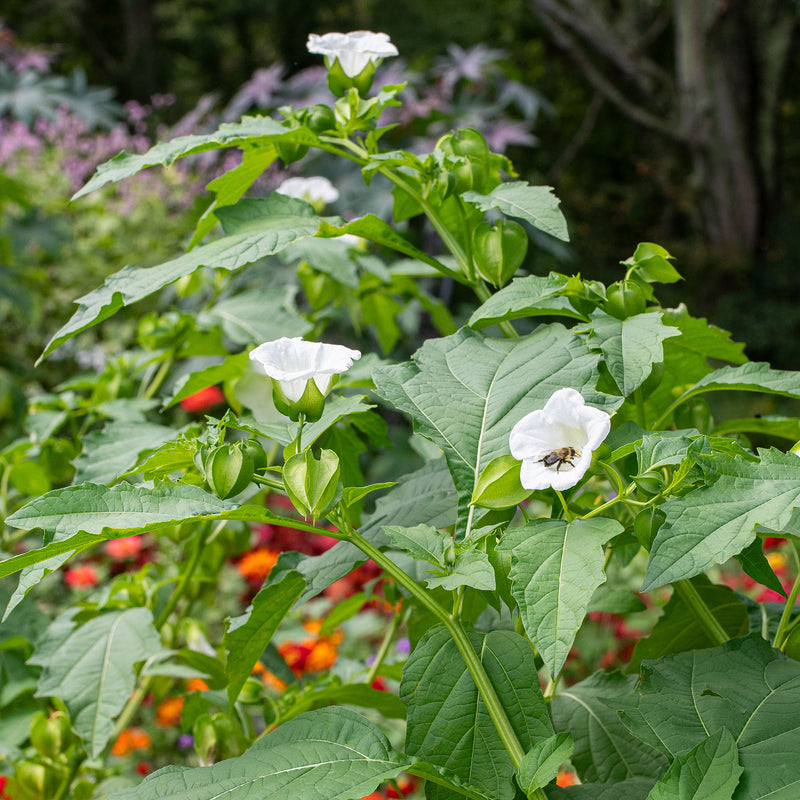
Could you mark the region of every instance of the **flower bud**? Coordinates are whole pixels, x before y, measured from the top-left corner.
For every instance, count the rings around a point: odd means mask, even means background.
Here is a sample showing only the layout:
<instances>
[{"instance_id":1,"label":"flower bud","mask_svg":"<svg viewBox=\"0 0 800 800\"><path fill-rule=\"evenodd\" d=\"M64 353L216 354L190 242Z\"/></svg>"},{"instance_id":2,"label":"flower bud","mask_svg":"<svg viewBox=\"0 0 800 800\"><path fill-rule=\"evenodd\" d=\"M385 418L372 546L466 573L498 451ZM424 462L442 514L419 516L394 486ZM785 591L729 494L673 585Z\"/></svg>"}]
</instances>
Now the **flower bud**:
<instances>
[{"instance_id":1,"label":"flower bud","mask_svg":"<svg viewBox=\"0 0 800 800\"><path fill-rule=\"evenodd\" d=\"M471 503L480 507L492 509L502 509L516 506L530 495L530 491L523 488L520 482L520 462L510 454L501 456L491 460L482 471L476 483L472 498Z\"/></svg>"},{"instance_id":2,"label":"flower bud","mask_svg":"<svg viewBox=\"0 0 800 800\"><path fill-rule=\"evenodd\" d=\"M246 680L237 699L237 701L247 705L259 704L263 699L262 683L256 678L249 676Z\"/></svg>"},{"instance_id":3,"label":"flower bud","mask_svg":"<svg viewBox=\"0 0 800 800\"><path fill-rule=\"evenodd\" d=\"M473 231L472 242L473 259L480 275L493 285L499 288L507 283L524 261L528 246L528 237L524 228L519 224L511 220L500 220L493 226L487 222L480 223Z\"/></svg>"},{"instance_id":4,"label":"flower bud","mask_svg":"<svg viewBox=\"0 0 800 800\"><path fill-rule=\"evenodd\" d=\"M254 473L253 459L245 453L240 443L235 443L219 446L212 451L205 460L204 469L205 478L211 490L221 499L237 495L247 487L251 481Z\"/></svg>"},{"instance_id":5,"label":"flower bud","mask_svg":"<svg viewBox=\"0 0 800 800\"><path fill-rule=\"evenodd\" d=\"M291 457L284 463L283 474L284 487L291 501L297 510L306 517L310 517L315 521L335 506L341 498L342 488L338 455L330 450L321 450L319 461L315 459L310 449Z\"/></svg>"},{"instance_id":6,"label":"flower bud","mask_svg":"<svg viewBox=\"0 0 800 800\"><path fill-rule=\"evenodd\" d=\"M639 512L634 521L634 534L639 542L648 552L656 535L666 518L665 514L661 509L653 507L648 507Z\"/></svg>"}]
</instances>

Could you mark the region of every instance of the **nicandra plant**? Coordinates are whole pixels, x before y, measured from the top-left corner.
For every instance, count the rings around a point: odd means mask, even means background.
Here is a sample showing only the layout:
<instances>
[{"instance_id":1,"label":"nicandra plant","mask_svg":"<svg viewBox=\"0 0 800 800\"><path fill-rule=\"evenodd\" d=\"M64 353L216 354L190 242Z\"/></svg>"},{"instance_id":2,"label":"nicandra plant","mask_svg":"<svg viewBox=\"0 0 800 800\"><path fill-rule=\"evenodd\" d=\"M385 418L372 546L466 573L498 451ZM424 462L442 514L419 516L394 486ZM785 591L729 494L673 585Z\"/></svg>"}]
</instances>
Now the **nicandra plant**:
<instances>
[{"instance_id":1,"label":"nicandra plant","mask_svg":"<svg viewBox=\"0 0 800 800\"><path fill-rule=\"evenodd\" d=\"M428 153L381 149L383 110L401 103L402 85L369 94L375 69L394 49L385 36L361 33L310 38L327 62L335 102L222 124L214 134L182 136L139 155L121 154L101 167L75 199L151 167L213 150L238 148L242 163L208 185L213 196L184 253L154 267L127 266L86 296L41 356L144 298L165 297L169 308L144 319L127 361L139 395L83 417L110 397L77 382L46 402L20 452L33 459L54 433L77 418L82 449L74 482L19 502L5 521L9 531L0 577L19 573L0 641L27 642L38 695L59 710L11 752L8 788L14 798L108 797L117 800L297 798L339 800L363 797L406 773L419 778L429 798L568 800L793 800L800 795L800 627L795 610L800 578L784 587L764 553L764 537L783 540L797 561L800 497L799 420L793 415L742 413L717 423L708 404L711 393L735 391L787 398L779 407L797 409L800 375L749 361L727 333L679 308L659 306L654 287L681 279L664 247L640 243L612 287L577 275L524 273L529 229L567 241L567 226L551 187L530 185L471 128L450 132ZM375 659L336 677L270 695L252 674L281 668L272 642L290 612L368 560L379 566L392 616ZM159 681L192 676L208 681L210 690L186 700L180 719L202 767L169 766L115 791L107 754ZM147 534L185 553L172 572L161 563L118 575L79 604L60 611L36 639L15 609L43 577L104 542ZM220 567L247 526L265 522L337 541L322 554L282 553L244 611L216 632L193 615L198 597L213 611ZM244 195L275 160L296 161L310 150L350 162L373 192L392 192L395 225L369 212L349 219L324 214L326 198ZM563 678L590 611L633 617L654 606L624 671L598 671L573 684ZM323 340L323 332L355 344L342 319L373 329L387 351L398 341L398 317L412 301L441 331L400 364ZM386 442L381 413L410 419L423 466L371 484L368 457ZM222 384L230 409L188 425L170 409L200 390ZM720 583L720 568L732 560L753 582L776 592L782 602L755 602ZM435 293L445 278L476 298L474 310L460 329ZM284 259L297 267L305 296L302 314L270 280ZM395 638L407 629L411 648L400 673L386 660ZM437 248L420 248L405 221L425 222L438 236ZM405 743L389 742L383 720L405 719ZM400 679L396 697L371 687L379 676ZM559 787L555 776L567 762L579 777L574 786ZM353 603L332 613L339 621L360 612Z\"/></svg>"}]
</instances>

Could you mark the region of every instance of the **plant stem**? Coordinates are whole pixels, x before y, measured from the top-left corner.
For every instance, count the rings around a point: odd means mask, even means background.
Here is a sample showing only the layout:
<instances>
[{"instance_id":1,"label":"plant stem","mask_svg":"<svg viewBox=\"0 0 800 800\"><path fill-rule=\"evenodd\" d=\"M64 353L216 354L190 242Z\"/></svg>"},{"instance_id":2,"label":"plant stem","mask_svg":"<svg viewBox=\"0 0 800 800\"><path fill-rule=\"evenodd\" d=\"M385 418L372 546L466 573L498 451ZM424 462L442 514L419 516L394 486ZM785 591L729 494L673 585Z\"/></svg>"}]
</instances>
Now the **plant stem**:
<instances>
[{"instance_id":1,"label":"plant stem","mask_svg":"<svg viewBox=\"0 0 800 800\"><path fill-rule=\"evenodd\" d=\"M167 375L172 364L172 356L168 356L161 364L157 372L146 388L140 389L140 396L145 399L150 399L157 392Z\"/></svg>"},{"instance_id":2,"label":"plant stem","mask_svg":"<svg viewBox=\"0 0 800 800\"><path fill-rule=\"evenodd\" d=\"M411 594L417 601L439 619L445 626L452 637L474 681L489 714L516 768L518 768L525 753L513 729L500 700L482 664L461 625L450 616L445 609L436 602L427 591L401 569L395 565L393 561L343 521L346 526L349 540L358 547ZM538 800L546 800L545 794L533 795Z\"/></svg>"},{"instance_id":3,"label":"plant stem","mask_svg":"<svg viewBox=\"0 0 800 800\"><path fill-rule=\"evenodd\" d=\"M790 627L789 623L794 610L798 594L800 591L800 569L798 569L798 573L784 607L779 624L773 642L773 647L781 649L785 643ZM796 563L800 564L800 552L796 543L792 541L795 554Z\"/></svg>"},{"instance_id":4,"label":"plant stem","mask_svg":"<svg viewBox=\"0 0 800 800\"><path fill-rule=\"evenodd\" d=\"M155 629L160 630L166 622L182 596L200 560L204 545L208 537L206 533L207 529L204 525L195 540L195 545L189 557L187 564L180 576L174 592L154 623ZM222 521L216 526L215 531L210 535L215 536L221 528L225 527L226 521Z\"/></svg>"},{"instance_id":5,"label":"plant stem","mask_svg":"<svg viewBox=\"0 0 800 800\"><path fill-rule=\"evenodd\" d=\"M720 645L726 643L730 638L720 623L713 614L704 601L693 584L687 579L673 582L673 587L685 603L692 608L701 624L715 645Z\"/></svg>"},{"instance_id":6,"label":"plant stem","mask_svg":"<svg viewBox=\"0 0 800 800\"><path fill-rule=\"evenodd\" d=\"M406 620L410 612L410 607L396 612L389 627L386 632L374 661L367 674L364 681L367 685L371 685L375 679L379 670L400 627Z\"/></svg>"}]
</instances>

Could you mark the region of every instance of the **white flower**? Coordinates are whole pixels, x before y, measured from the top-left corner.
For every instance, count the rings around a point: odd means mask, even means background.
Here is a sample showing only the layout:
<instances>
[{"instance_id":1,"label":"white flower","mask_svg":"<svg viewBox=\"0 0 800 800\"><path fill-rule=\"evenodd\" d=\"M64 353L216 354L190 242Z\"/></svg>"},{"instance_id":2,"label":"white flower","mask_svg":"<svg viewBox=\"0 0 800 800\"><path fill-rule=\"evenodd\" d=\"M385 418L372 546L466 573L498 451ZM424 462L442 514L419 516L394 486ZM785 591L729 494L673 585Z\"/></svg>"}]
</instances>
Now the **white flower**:
<instances>
[{"instance_id":1,"label":"white flower","mask_svg":"<svg viewBox=\"0 0 800 800\"><path fill-rule=\"evenodd\" d=\"M602 410L587 406L580 393L570 387L556 390L542 409L529 413L516 424L510 433L510 450L514 458L521 460L520 480L523 487L529 490L539 490L551 487L558 490L563 490L576 485L586 472L591 462L593 452L607 436L610 430L610 416Z\"/></svg>"},{"instance_id":2,"label":"white flower","mask_svg":"<svg viewBox=\"0 0 800 800\"><path fill-rule=\"evenodd\" d=\"M273 395L277 409L294 419L301 413L312 421L320 417L324 404L324 398L338 375L348 369L362 355L359 351L338 345L304 341L299 337L283 338L260 345L250 352L249 357L268 376L273 380Z\"/></svg>"},{"instance_id":3,"label":"white flower","mask_svg":"<svg viewBox=\"0 0 800 800\"><path fill-rule=\"evenodd\" d=\"M289 197L303 199L312 204L319 203L324 204L334 202L339 198L339 192L327 178L319 176L310 178L292 177L284 180L276 190L279 193Z\"/></svg>"},{"instance_id":4,"label":"white flower","mask_svg":"<svg viewBox=\"0 0 800 800\"><path fill-rule=\"evenodd\" d=\"M324 55L329 68L337 58L345 75L350 78L356 78L370 62L377 64L384 58L398 55L398 49L391 43L388 34L365 31L355 31L348 33L329 33L324 35L310 34L307 43L307 49L311 53Z\"/></svg>"}]
</instances>

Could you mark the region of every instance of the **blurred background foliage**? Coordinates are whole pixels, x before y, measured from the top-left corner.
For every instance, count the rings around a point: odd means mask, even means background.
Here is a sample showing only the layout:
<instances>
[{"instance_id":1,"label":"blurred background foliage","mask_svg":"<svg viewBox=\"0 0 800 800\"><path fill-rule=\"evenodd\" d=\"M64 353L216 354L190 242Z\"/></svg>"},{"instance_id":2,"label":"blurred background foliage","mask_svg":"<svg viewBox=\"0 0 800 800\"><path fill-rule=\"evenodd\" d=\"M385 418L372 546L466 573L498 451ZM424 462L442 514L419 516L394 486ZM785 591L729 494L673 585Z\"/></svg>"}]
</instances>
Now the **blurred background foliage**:
<instances>
[{"instance_id":1,"label":"blurred background foliage","mask_svg":"<svg viewBox=\"0 0 800 800\"><path fill-rule=\"evenodd\" d=\"M38 119L53 117L54 107L67 108L84 121L87 135L116 129L154 141L259 108L318 100L306 80L320 63L304 49L308 32L361 29L388 31L403 57L382 66L387 80L413 75L407 95L418 121L396 134L402 143L429 141L453 124L473 124L513 160L522 180L556 186L573 239L567 251L545 242L529 268L574 271L611 283L622 275L619 263L641 241L657 241L674 254L686 282L663 291L665 303L687 302L693 313L707 316L747 343L748 356L786 368L800 368L795 340L800 332L800 279L793 252L800 236L798 101L797 4L766 0L757 4L699 0L439 0L407 0L400 15L393 4L365 0L304 3L284 0L134 0L104 4L83 0L5 0L3 35L39 69L37 82L6 57L0 84L0 111L5 121L15 118L39 136L29 109L9 105L25 80L37 85ZM87 290L124 263L155 263L158 253L177 252L190 208L153 186L110 222L107 200L85 201L65 212L70 170L61 163L65 186L36 186L34 161L23 171L16 156L0 192L0 204L13 210L13 227L4 213L5 247L27 252L27 283L51 286L51 294L21 303L7 298L21 326L50 326L67 312L76 280ZM195 163L192 186L214 174L212 165ZM4 354L5 367L18 370L21 343ZM76 225L106 232L79 245ZM110 155L103 144L83 145L98 162ZM95 87L114 87L118 101L136 101L124 109ZM342 182L344 210L349 199L346 176L330 175ZM114 143L136 149L137 143L116 138ZM164 202L170 214L153 213ZM64 241L75 247L65 256Z\"/></svg>"}]
</instances>

